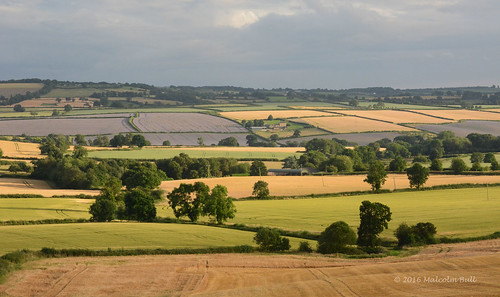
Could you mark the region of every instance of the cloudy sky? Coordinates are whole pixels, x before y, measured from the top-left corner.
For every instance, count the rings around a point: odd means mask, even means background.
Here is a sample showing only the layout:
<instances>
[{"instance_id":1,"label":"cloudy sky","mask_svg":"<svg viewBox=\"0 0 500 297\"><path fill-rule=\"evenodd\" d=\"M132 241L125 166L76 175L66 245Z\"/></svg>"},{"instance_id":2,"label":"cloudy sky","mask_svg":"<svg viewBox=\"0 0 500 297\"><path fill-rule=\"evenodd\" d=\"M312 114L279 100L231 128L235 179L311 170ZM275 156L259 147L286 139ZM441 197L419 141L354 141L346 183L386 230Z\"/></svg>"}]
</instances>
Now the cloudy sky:
<instances>
[{"instance_id":1,"label":"cloudy sky","mask_svg":"<svg viewBox=\"0 0 500 297\"><path fill-rule=\"evenodd\" d=\"M48 0L0 0L0 80L32 77L79 81L142 82L160 86L175 85L228 85L265 88L281 87L302 88L329 88L333 89L375 86L390 86L399 88L491 85L500 83L500 0L278 0Z\"/></svg>"}]
</instances>

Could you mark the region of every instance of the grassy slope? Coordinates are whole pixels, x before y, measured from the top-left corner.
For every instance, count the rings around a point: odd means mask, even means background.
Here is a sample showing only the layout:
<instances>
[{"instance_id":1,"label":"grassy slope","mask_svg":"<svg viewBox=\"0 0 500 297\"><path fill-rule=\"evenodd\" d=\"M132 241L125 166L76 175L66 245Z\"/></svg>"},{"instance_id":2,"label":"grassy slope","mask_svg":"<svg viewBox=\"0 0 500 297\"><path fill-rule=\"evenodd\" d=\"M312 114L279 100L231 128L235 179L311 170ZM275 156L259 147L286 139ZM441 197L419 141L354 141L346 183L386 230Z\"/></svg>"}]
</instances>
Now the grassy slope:
<instances>
[{"instance_id":1,"label":"grassy slope","mask_svg":"<svg viewBox=\"0 0 500 297\"><path fill-rule=\"evenodd\" d=\"M78 218L88 219L90 216L88 212L89 206L93 203L93 199L52 198L18 198L10 199L0 199L0 221L15 220L32 220L55 219L80 219Z\"/></svg>"},{"instance_id":2,"label":"grassy slope","mask_svg":"<svg viewBox=\"0 0 500 297\"><path fill-rule=\"evenodd\" d=\"M110 248L117 249L122 248L126 249L137 248L165 248L169 249L178 248L199 248L223 246L254 245L253 239L254 233L250 232L212 227L193 225L149 223L81 223L77 224L38 225L16 226L0 226L0 235L2 242L0 249L0 255L12 251L26 248L35 250L43 247L105 249ZM297 248L300 240L291 238L292 248Z\"/></svg>"}]
</instances>

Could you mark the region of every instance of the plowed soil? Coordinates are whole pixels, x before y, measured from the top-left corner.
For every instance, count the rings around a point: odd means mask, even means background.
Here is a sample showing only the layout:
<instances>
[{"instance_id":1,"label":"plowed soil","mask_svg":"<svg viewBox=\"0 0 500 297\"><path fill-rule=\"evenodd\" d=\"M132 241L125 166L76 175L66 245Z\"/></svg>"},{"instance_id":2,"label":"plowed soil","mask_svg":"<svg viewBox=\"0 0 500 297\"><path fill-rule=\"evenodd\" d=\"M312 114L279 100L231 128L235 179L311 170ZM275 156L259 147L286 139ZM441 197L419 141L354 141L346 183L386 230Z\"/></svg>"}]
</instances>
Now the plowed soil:
<instances>
[{"instance_id":1,"label":"plowed soil","mask_svg":"<svg viewBox=\"0 0 500 297\"><path fill-rule=\"evenodd\" d=\"M313 255L249 255L231 254L83 258L46 259L27 264L24 270L15 272L0 288L1 296L172 296L384 296L497 296L500 291L498 280L500 273L500 240L494 240L448 245L435 245L425 248L416 255L404 258L392 257L377 259L351 260Z\"/></svg>"}]
</instances>

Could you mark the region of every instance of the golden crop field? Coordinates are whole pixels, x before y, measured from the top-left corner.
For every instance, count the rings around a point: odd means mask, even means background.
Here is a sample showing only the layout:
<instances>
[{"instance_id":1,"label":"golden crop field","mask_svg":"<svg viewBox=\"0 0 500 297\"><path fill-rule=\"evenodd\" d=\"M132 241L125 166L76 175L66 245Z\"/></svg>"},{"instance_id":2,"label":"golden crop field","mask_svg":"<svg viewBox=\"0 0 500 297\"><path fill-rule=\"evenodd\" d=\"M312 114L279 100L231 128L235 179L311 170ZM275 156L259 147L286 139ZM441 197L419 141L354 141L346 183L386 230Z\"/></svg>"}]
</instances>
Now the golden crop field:
<instances>
[{"instance_id":1,"label":"golden crop field","mask_svg":"<svg viewBox=\"0 0 500 297\"><path fill-rule=\"evenodd\" d=\"M329 110L338 109L342 109L342 107L334 106L287 106L290 108L295 109L318 110Z\"/></svg>"},{"instance_id":2,"label":"golden crop field","mask_svg":"<svg viewBox=\"0 0 500 297\"><path fill-rule=\"evenodd\" d=\"M495 296L500 290L498 279L500 272L500 255L498 251L499 239L485 241L455 244L440 244L423 248L418 254L408 257L393 257L354 260L320 255L219 254L199 255L170 255L152 256L51 258L33 261L22 270L14 272L6 282L0 285L0 295L16 297L27 296L169 296L291 296L295 297L316 296L398 296Z\"/></svg>"},{"instance_id":3,"label":"golden crop field","mask_svg":"<svg viewBox=\"0 0 500 297\"><path fill-rule=\"evenodd\" d=\"M4 155L13 158L42 158L42 156L39 148L39 144L35 143L31 143L17 142L10 141L0 140L0 149L2 149Z\"/></svg>"},{"instance_id":4,"label":"golden crop field","mask_svg":"<svg viewBox=\"0 0 500 297\"><path fill-rule=\"evenodd\" d=\"M500 121L500 115L496 113L485 111L466 110L460 109L462 110L458 110L452 109L454 110L413 110L420 113L449 119L454 120L495 120Z\"/></svg>"},{"instance_id":5,"label":"golden crop field","mask_svg":"<svg viewBox=\"0 0 500 297\"><path fill-rule=\"evenodd\" d=\"M49 186L45 181L39 180L28 179L14 178L0 178L0 194L24 194L41 195L45 197L51 197L55 195L63 195L76 196L80 194L91 195L98 195L100 191L94 190L81 190L59 189L54 189Z\"/></svg>"},{"instance_id":6,"label":"golden crop field","mask_svg":"<svg viewBox=\"0 0 500 297\"><path fill-rule=\"evenodd\" d=\"M236 198L248 197L252 195L253 185L260 180L266 181L269 185L270 195L275 196L291 196L336 193L358 191L367 191L371 189L369 184L363 181L367 175L351 175L349 176L265 176L261 177L257 176L233 177L211 178L165 181L160 185L161 189L170 192L173 188L177 187L182 183L193 183L199 181L203 182L211 188L219 184L227 187L230 196ZM425 186L431 186L451 184L472 183L500 183L500 176L478 176L456 175L431 175ZM409 182L406 174L389 174L386 183L382 188L391 190L395 189L409 188Z\"/></svg>"},{"instance_id":7,"label":"golden crop field","mask_svg":"<svg viewBox=\"0 0 500 297\"><path fill-rule=\"evenodd\" d=\"M239 120L267 119L271 114L275 119L280 118L287 118L308 117L329 116L332 114L328 113L314 110L257 110L253 111L241 111L223 112L219 113L224 117Z\"/></svg>"},{"instance_id":8,"label":"golden crop field","mask_svg":"<svg viewBox=\"0 0 500 297\"><path fill-rule=\"evenodd\" d=\"M336 133L370 132L375 131L417 131L414 129L394 124L351 116L335 116L331 117L318 117L302 118L296 121L301 122L316 126L319 128Z\"/></svg>"},{"instance_id":9,"label":"golden crop field","mask_svg":"<svg viewBox=\"0 0 500 297\"><path fill-rule=\"evenodd\" d=\"M403 123L422 123L435 124L448 123L453 121L433 117L415 113L407 111L391 110L342 110L338 111L334 111L346 115L366 117L367 118L391 122L398 124Z\"/></svg>"}]
</instances>

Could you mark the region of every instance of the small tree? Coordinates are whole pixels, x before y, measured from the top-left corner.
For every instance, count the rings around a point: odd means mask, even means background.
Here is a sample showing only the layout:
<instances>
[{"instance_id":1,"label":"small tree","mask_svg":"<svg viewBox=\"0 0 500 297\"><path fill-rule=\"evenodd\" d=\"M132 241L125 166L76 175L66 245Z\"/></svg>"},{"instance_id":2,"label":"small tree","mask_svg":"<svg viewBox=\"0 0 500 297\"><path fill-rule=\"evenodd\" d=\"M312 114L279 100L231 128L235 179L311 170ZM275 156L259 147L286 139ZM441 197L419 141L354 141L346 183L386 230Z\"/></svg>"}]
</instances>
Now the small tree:
<instances>
[{"instance_id":1,"label":"small tree","mask_svg":"<svg viewBox=\"0 0 500 297\"><path fill-rule=\"evenodd\" d=\"M476 162L478 163L482 162L484 158L484 154L479 152L474 152L473 154L472 152L470 159L471 163L476 163Z\"/></svg>"},{"instance_id":2,"label":"small tree","mask_svg":"<svg viewBox=\"0 0 500 297\"><path fill-rule=\"evenodd\" d=\"M255 161L253 161L250 168L250 175L253 176L267 176L267 168L263 161L257 160Z\"/></svg>"},{"instance_id":3,"label":"small tree","mask_svg":"<svg viewBox=\"0 0 500 297\"><path fill-rule=\"evenodd\" d=\"M80 134L77 134L75 137L75 141L77 145L84 146L87 144L87 143L84 136Z\"/></svg>"},{"instance_id":4,"label":"small tree","mask_svg":"<svg viewBox=\"0 0 500 297\"><path fill-rule=\"evenodd\" d=\"M429 175L429 169L424 167L419 163L415 163L413 166L407 169L407 175L410 183L410 187L412 188L416 188L418 190L422 189L421 188L425 183L428 179Z\"/></svg>"},{"instance_id":5,"label":"small tree","mask_svg":"<svg viewBox=\"0 0 500 297\"><path fill-rule=\"evenodd\" d=\"M285 157L283 164L283 168L297 169L301 167L300 166L296 157L294 156L290 156L286 158Z\"/></svg>"},{"instance_id":6,"label":"small tree","mask_svg":"<svg viewBox=\"0 0 500 297\"><path fill-rule=\"evenodd\" d=\"M256 197L258 199L266 199L270 197L270 192L268 187L268 183L264 181L257 181L254 185L252 195Z\"/></svg>"},{"instance_id":7,"label":"small tree","mask_svg":"<svg viewBox=\"0 0 500 297\"><path fill-rule=\"evenodd\" d=\"M24 112L25 110L26 109L19 104L16 104L13 109L15 112Z\"/></svg>"},{"instance_id":8,"label":"small tree","mask_svg":"<svg viewBox=\"0 0 500 297\"><path fill-rule=\"evenodd\" d=\"M279 138L278 134L273 134L270 136L270 140L274 142L278 141L279 139Z\"/></svg>"},{"instance_id":9,"label":"small tree","mask_svg":"<svg viewBox=\"0 0 500 297\"><path fill-rule=\"evenodd\" d=\"M454 173L459 174L460 174L469 169L463 160L459 158L454 158L453 160L452 158L451 168Z\"/></svg>"},{"instance_id":10,"label":"small tree","mask_svg":"<svg viewBox=\"0 0 500 297\"><path fill-rule=\"evenodd\" d=\"M151 143L147 140L145 139L144 135L138 134L137 134L133 136L130 144L133 145L140 147L151 145Z\"/></svg>"},{"instance_id":11,"label":"small tree","mask_svg":"<svg viewBox=\"0 0 500 297\"><path fill-rule=\"evenodd\" d=\"M301 130L300 129L296 129L295 131L294 129L293 137L300 137L301 135Z\"/></svg>"},{"instance_id":12,"label":"small tree","mask_svg":"<svg viewBox=\"0 0 500 297\"><path fill-rule=\"evenodd\" d=\"M430 170L437 171L443 171L443 168L442 161L438 159L433 159L430 166Z\"/></svg>"},{"instance_id":13,"label":"small tree","mask_svg":"<svg viewBox=\"0 0 500 297\"><path fill-rule=\"evenodd\" d=\"M305 241L301 241L299 245L299 247L298 251L300 252L309 253L313 252L313 250L309 242Z\"/></svg>"},{"instance_id":14,"label":"small tree","mask_svg":"<svg viewBox=\"0 0 500 297\"><path fill-rule=\"evenodd\" d=\"M204 146L204 141L203 137L199 137L197 140L199 146Z\"/></svg>"},{"instance_id":15,"label":"small tree","mask_svg":"<svg viewBox=\"0 0 500 297\"><path fill-rule=\"evenodd\" d=\"M401 223L398 227L394 232L394 234L398 240L398 246L401 247L405 245L411 245L415 243L415 240L414 235L410 226L405 223Z\"/></svg>"},{"instance_id":16,"label":"small tree","mask_svg":"<svg viewBox=\"0 0 500 297\"><path fill-rule=\"evenodd\" d=\"M384 167L383 163L379 161L375 161L370 164L369 170L367 176L364 180L364 182L366 182L370 184L372 188L373 191L378 191L385 182L386 180L387 174Z\"/></svg>"},{"instance_id":17,"label":"small tree","mask_svg":"<svg viewBox=\"0 0 500 297\"><path fill-rule=\"evenodd\" d=\"M394 234L398 240L398 246L401 247L405 245L411 245L432 244L437 242L435 238L436 231L436 227L430 222L424 223L421 222L409 227L406 223L399 224L401 225L395 230Z\"/></svg>"},{"instance_id":18,"label":"small tree","mask_svg":"<svg viewBox=\"0 0 500 297\"><path fill-rule=\"evenodd\" d=\"M486 154L483 160L483 162L487 163L491 163L495 160L496 162L496 158L494 153L490 152Z\"/></svg>"},{"instance_id":19,"label":"small tree","mask_svg":"<svg viewBox=\"0 0 500 297\"><path fill-rule=\"evenodd\" d=\"M355 244L356 242L356 235L354 231L350 228L348 224L342 221L338 221L333 223L323 231L318 239L318 252L324 254L337 253L345 251L346 245Z\"/></svg>"},{"instance_id":20,"label":"small tree","mask_svg":"<svg viewBox=\"0 0 500 297\"><path fill-rule=\"evenodd\" d=\"M110 177L104 185L100 192L100 194L97 198L94 204L92 204L89 211L92 216L90 220L102 222L105 221L109 221L114 220L117 209L117 200L121 198L121 191L122 185L121 180L114 177Z\"/></svg>"},{"instance_id":21,"label":"small tree","mask_svg":"<svg viewBox=\"0 0 500 297\"><path fill-rule=\"evenodd\" d=\"M287 238L281 237L278 231L274 229L262 227L261 226L254 237L254 241L258 244L263 251L273 252L289 250L290 248L289 240Z\"/></svg>"},{"instance_id":22,"label":"small tree","mask_svg":"<svg viewBox=\"0 0 500 297\"><path fill-rule=\"evenodd\" d=\"M390 171L403 172L406 168L406 161L399 155L398 155L391 161L389 165L389 169Z\"/></svg>"},{"instance_id":23,"label":"small tree","mask_svg":"<svg viewBox=\"0 0 500 297\"><path fill-rule=\"evenodd\" d=\"M274 120L274 119L273 115L269 115L267 119L267 120L271 121Z\"/></svg>"},{"instance_id":24,"label":"small tree","mask_svg":"<svg viewBox=\"0 0 500 297\"><path fill-rule=\"evenodd\" d=\"M366 200L361 203L360 209L360 225L358 229L358 235L357 244L364 247L373 248L377 246L379 242L378 234L382 232L383 230L388 228L388 223L391 219L391 215L390 208L383 204L377 202L373 203Z\"/></svg>"},{"instance_id":25,"label":"small tree","mask_svg":"<svg viewBox=\"0 0 500 297\"><path fill-rule=\"evenodd\" d=\"M168 140L164 140L166 141L163 141L162 145L165 146L171 146L171 142Z\"/></svg>"},{"instance_id":26,"label":"small tree","mask_svg":"<svg viewBox=\"0 0 500 297\"><path fill-rule=\"evenodd\" d=\"M469 169L472 171L482 171L483 169L480 162L475 162L471 165L473 166Z\"/></svg>"},{"instance_id":27,"label":"small tree","mask_svg":"<svg viewBox=\"0 0 500 297\"><path fill-rule=\"evenodd\" d=\"M491 162L491 164L490 169L494 171L499 170L500 170L500 166L498 161L495 159L494 158Z\"/></svg>"},{"instance_id":28,"label":"small tree","mask_svg":"<svg viewBox=\"0 0 500 297\"><path fill-rule=\"evenodd\" d=\"M73 109L71 105L69 104L65 105L64 108L65 112L69 112Z\"/></svg>"}]
</instances>

